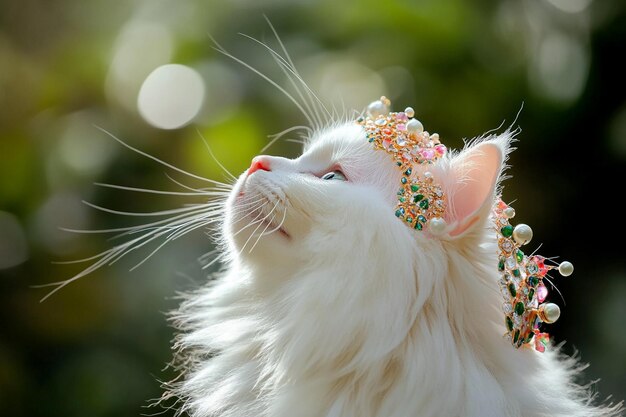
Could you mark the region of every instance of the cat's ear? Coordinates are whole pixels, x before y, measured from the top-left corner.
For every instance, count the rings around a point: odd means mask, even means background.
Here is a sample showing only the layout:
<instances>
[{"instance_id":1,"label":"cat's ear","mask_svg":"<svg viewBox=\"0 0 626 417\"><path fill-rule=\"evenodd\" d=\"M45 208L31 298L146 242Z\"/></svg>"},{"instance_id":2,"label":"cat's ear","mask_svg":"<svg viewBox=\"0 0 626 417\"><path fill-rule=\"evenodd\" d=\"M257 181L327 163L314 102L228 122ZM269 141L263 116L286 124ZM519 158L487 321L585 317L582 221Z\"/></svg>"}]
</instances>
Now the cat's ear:
<instances>
[{"instance_id":1,"label":"cat's ear","mask_svg":"<svg viewBox=\"0 0 626 417\"><path fill-rule=\"evenodd\" d=\"M505 166L505 162L510 149L511 136L508 132L500 136L486 140L478 141L468 146L458 154L451 158L444 174L444 186L447 197L447 207L445 215L445 220L449 226L446 235L451 238L459 238L470 234L476 227L480 227L489 215L493 204L497 188Z\"/></svg>"}]
</instances>

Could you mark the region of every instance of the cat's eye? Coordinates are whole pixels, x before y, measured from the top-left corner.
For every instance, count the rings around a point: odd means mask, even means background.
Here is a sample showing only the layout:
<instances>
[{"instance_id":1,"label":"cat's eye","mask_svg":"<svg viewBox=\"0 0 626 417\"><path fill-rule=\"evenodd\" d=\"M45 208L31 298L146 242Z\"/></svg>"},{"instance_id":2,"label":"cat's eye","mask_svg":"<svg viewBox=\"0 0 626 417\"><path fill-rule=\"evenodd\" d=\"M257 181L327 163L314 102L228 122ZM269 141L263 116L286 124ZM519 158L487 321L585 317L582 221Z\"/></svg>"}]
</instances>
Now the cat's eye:
<instances>
[{"instance_id":1,"label":"cat's eye","mask_svg":"<svg viewBox=\"0 0 626 417\"><path fill-rule=\"evenodd\" d=\"M320 178L323 180L334 180L347 181L347 179L344 174L340 171L339 170L336 170L332 171L325 174Z\"/></svg>"}]
</instances>

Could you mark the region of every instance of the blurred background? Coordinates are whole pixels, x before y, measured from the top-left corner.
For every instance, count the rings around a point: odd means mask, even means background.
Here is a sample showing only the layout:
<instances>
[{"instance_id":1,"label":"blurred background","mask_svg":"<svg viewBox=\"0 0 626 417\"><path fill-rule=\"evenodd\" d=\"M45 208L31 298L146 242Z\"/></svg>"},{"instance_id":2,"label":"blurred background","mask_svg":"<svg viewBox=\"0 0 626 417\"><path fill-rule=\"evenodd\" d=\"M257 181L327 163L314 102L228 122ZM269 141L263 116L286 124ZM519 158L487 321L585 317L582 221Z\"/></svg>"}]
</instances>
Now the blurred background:
<instances>
[{"instance_id":1,"label":"blurred background","mask_svg":"<svg viewBox=\"0 0 626 417\"><path fill-rule=\"evenodd\" d=\"M48 290L32 286L69 279L86 265L62 265L54 263L92 256L118 242L109 235L67 233L59 228L98 229L128 226L152 219L102 213L83 204L82 200L117 210L147 212L180 207L197 199L135 193L96 186L95 182L177 191L186 190L165 175L194 188L208 185L168 169L123 147L96 127L104 128L129 144L190 172L222 181L227 177L209 156L199 134L204 136L223 165L238 175L267 142L269 136L305 121L285 96L257 76L214 50L209 34L230 51L284 85L288 85L266 49L239 35L240 31L278 47L262 14L270 18L308 83L329 102L360 110L383 93L392 99L395 110L413 105L420 121L438 132L449 147L460 148L464 140L513 121L524 102L516 125L522 128L503 199L518 200L516 221L531 224L535 233L532 250L541 242L544 256L560 255L576 264L574 277L557 279L566 302L560 322L548 329L557 342L567 340L564 349L591 363L581 383L601 379L596 386L601 398L626 399L626 266L621 248L621 216L608 201L622 194L626 177L626 96L625 91L626 3L618 0L520 0L465 2L460 0L380 1L195 1L139 0L119 2L100 0L1 0L0 5L0 409L5 416L134 416L162 411L143 408L161 393L158 381L173 378L173 371L163 369L170 358L171 331L164 313L178 306L177 293L200 286L206 279L199 257L213 249L205 231L199 230L169 244L139 268L128 272L152 250L141 250L66 287L41 304ZM300 145L281 139L266 152L295 157ZM551 300L564 304L554 293Z\"/></svg>"}]
</instances>

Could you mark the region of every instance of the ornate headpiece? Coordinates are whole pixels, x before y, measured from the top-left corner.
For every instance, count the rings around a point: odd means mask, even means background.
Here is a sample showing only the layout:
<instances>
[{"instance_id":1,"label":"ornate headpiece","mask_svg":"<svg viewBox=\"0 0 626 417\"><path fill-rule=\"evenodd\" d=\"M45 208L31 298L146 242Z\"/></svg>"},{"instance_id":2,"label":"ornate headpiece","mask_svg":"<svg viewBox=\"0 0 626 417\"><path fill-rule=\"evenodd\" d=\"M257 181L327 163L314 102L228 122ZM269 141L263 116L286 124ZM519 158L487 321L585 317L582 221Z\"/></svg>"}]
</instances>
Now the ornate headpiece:
<instances>
[{"instance_id":1,"label":"ornate headpiece","mask_svg":"<svg viewBox=\"0 0 626 417\"><path fill-rule=\"evenodd\" d=\"M374 145L376 149L384 150L392 156L397 166L403 174L398 192L398 201L396 207L395 215L417 230L422 231L426 225L432 234L438 234L444 231L446 224L442 217L446 207L446 198L440 186L434 183L432 175L427 170L421 177L417 172L413 172L413 164L432 164L447 153L446 147L440 143L438 133L429 134L418 120L414 118L414 110L409 107L403 112L389 112L390 101L384 95L380 100L374 101L368 106L367 117L359 117L356 122L364 127L368 141Z\"/></svg>"},{"instance_id":2,"label":"ornate headpiece","mask_svg":"<svg viewBox=\"0 0 626 417\"><path fill-rule=\"evenodd\" d=\"M443 218L447 202L442 188L434 182L432 174L426 170L421 176L414 170L414 165L425 165L434 163L446 154L447 150L436 133L429 134L414 116L414 111L410 106L402 112L389 112L390 101L384 96L368 105L367 116L360 116L356 122L364 128L367 139L374 147L390 154L402 174L395 211L395 215L412 228L421 231L427 226L429 231L435 235L442 233L448 226ZM498 197L492 212L493 224L497 234L498 252L498 267L501 277L498 283L504 299L503 309L507 331L505 335L516 348L526 345L533 346L538 352L544 352L549 340L549 334L540 332L539 327L541 323L553 323L560 317L560 309L556 304L544 302L549 291L542 281L550 271L556 269L564 276L573 274L573 265L569 262L563 262L558 265L547 265L548 259L538 255L526 256L519 248L532 240L532 230L528 225L519 224L514 228L509 222L516 212Z\"/></svg>"}]
</instances>

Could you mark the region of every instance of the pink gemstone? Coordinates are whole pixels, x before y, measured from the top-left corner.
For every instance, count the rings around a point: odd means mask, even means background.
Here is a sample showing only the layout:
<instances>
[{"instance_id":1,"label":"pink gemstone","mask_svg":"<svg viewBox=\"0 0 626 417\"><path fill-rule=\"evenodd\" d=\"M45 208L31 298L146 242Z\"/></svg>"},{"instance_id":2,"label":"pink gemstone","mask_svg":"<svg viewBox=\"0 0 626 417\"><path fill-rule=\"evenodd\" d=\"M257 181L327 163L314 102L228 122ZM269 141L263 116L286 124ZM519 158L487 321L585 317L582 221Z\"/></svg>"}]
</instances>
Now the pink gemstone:
<instances>
[{"instance_id":1,"label":"pink gemstone","mask_svg":"<svg viewBox=\"0 0 626 417\"><path fill-rule=\"evenodd\" d=\"M390 144L391 146L391 141L387 139L384 139L382 143L383 147L385 150L389 150Z\"/></svg>"},{"instance_id":2,"label":"pink gemstone","mask_svg":"<svg viewBox=\"0 0 626 417\"><path fill-rule=\"evenodd\" d=\"M447 149L446 149L445 145L441 144L437 145L436 145L434 149L438 156L442 156L446 153Z\"/></svg>"},{"instance_id":3,"label":"pink gemstone","mask_svg":"<svg viewBox=\"0 0 626 417\"><path fill-rule=\"evenodd\" d=\"M387 128L386 128L382 130L382 133L387 136L388 136L392 135L393 131L391 129Z\"/></svg>"},{"instance_id":4,"label":"pink gemstone","mask_svg":"<svg viewBox=\"0 0 626 417\"><path fill-rule=\"evenodd\" d=\"M396 114L396 119L399 121L406 122L408 119L407 115L403 112L400 112Z\"/></svg>"},{"instance_id":5,"label":"pink gemstone","mask_svg":"<svg viewBox=\"0 0 626 417\"><path fill-rule=\"evenodd\" d=\"M544 277L547 273L548 272L548 268L546 267L544 261L546 259L541 256L537 255L536 255L531 258L531 261L534 261L538 268L537 276Z\"/></svg>"},{"instance_id":6,"label":"pink gemstone","mask_svg":"<svg viewBox=\"0 0 626 417\"><path fill-rule=\"evenodd\" d=\"M539 352L545 352L545 350L548 345L549 339L549 335L546 333L537 333L535 336L535 349Z\"/></svg>"},{"instance_id":7,"label":"pink gemstone","mask_svg":"<svg viewBox=\"0 0 626 417\"><path fill-rule=\"evenodd\" d=\"M542 283L539 283L536 290L537 295L537 299L540 303L544 301L546 298L548 294L548 290L546 286Z\"/></svg>"},{"instance_id":8,"label":"pink gemstone","mask_svg":"<svg viewBox=\"0 0 626 417\"><path fill-rule=\"evenodd\" d=\"M432 160L435 156L435 151L432 149L422 149L421 152L420 151L422 157L427 160Z\"/></svg>"},{"instance_id":9,"label":"pink gemstone","mask_svg":"<svg viewBox=\"0 0 626 417\"><path fill-rule=\"evenodd\" d=\"M500 210L504 210L504 209L508 208L508 205L501 200L498 203L498 207Z\"/></svg>"},{"instance_id":10,"label":"pink gemstone","mask_svg":"<svg viewBox=\"0 0 626 417\"><path fill-rule=\"evenodd\" d=\"M402 123L398 123L396 126L396 129L399 131L406 131L406 125Z\"/></svg>"}]
</instances>

